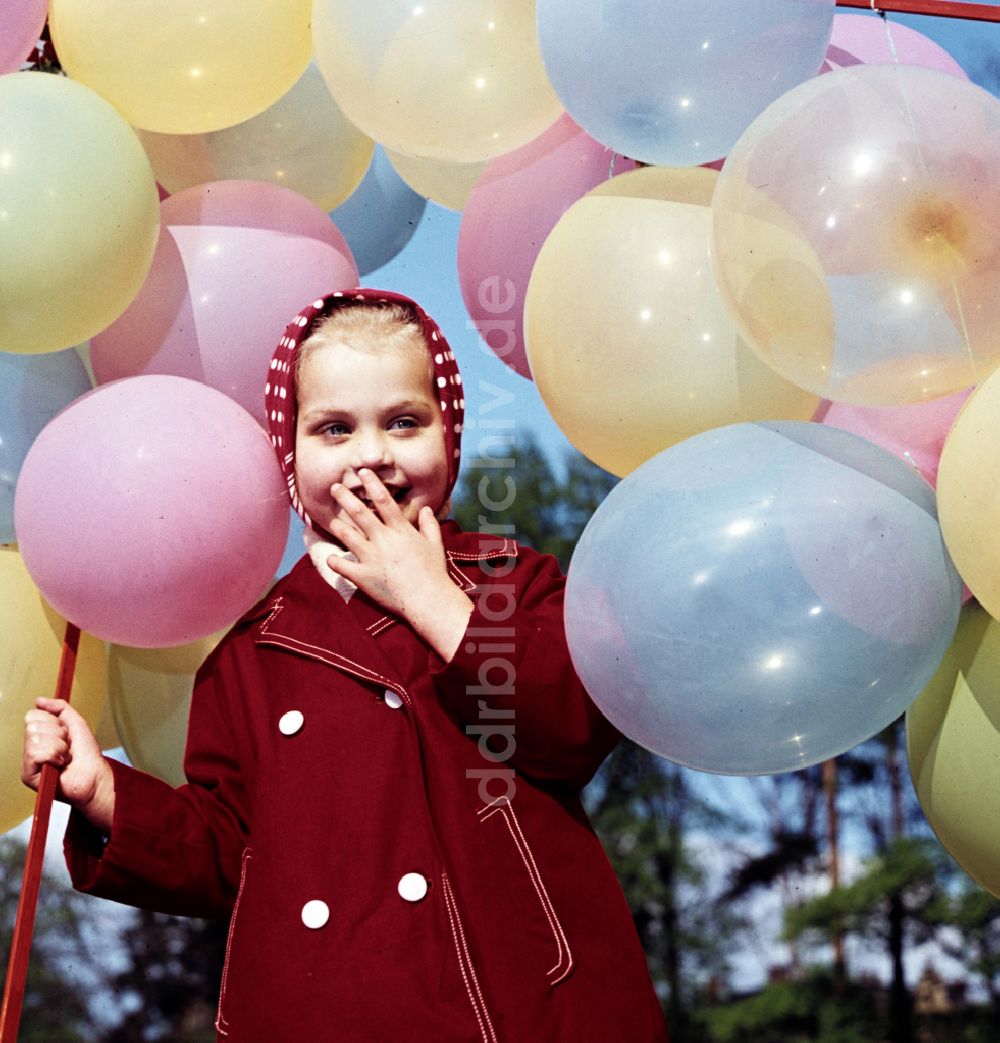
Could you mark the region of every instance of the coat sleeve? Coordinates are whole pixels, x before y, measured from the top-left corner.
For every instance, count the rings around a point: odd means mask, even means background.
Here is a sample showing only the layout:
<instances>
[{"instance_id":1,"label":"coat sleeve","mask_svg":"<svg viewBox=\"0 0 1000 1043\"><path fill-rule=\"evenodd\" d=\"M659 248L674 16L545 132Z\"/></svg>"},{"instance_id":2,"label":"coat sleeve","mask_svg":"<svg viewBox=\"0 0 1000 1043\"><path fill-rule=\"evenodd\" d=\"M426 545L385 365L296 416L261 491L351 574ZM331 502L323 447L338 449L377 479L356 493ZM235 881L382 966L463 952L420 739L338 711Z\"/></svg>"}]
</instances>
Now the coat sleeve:
<instances>
[{"instance_id":1,"label":"coat sleeve","mask_svg":"<svg viewBox=\"0 0 1000 1043\"><path fill-rule=\"evenodd\" d=\"M213 654L198 674L192 700L185 760L187 784L175 789L162 780L112 760L115 783L115 811L110 835L105 837L77 811L71 813L64 844L66 859L73 885L80 891L155 911L200 917L225 917L230 914L239 883L241 861L249 830L246 742L235 725L226 699L236 678L225 657Z\"/></svg>"},{"instance_id":2,"label":"coat sleeve","mask_svg":"<svg viewBox=\"0 0 1000 1043\"><path fill-rule=\"evenodd\" d=\"M504 559L505 564L484 563L482 580L471 594L475 606L463 638L452 660L432 669L437 690L444 701L466 722L466 733L483 738L492 727L505 726L513 730L488 745L512 767L539 780L568 783L582 789L621 737L592 701L571 664L563 621L564 577L555 558L521 547L516 558Z\"/></svg>"}]
</instances>

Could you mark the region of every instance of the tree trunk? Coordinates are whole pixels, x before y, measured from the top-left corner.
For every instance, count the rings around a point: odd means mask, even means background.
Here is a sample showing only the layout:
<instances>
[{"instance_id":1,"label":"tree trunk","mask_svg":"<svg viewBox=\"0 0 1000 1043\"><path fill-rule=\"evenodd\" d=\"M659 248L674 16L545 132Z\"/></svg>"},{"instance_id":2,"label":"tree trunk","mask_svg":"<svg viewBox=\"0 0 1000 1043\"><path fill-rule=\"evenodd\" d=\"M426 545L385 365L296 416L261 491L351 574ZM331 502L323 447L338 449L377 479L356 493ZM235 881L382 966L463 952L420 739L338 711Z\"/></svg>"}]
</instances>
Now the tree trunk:
<instances>
[{"instance_id":1,"label":"tree trunk","mask_svg":"<svg viewBox=\"0 0 1000 1043\"><path fill-rule=\"evenodd\" d=\"M826 798L827 826L828 868L831 892L836 890L840 887L839 864L839 817L837 803L837 765L835 759L829 759L822 764L823 786ZM843 990L847 976L844 948L844 933L838 929L833 935L832 940L834 956L834 986L838 992Z\"/></svg>"},{"instance_id":2,"label":"tree trunk","mask_svg":"<svg viewBox=\"0 0 1000 1043\"><path fill-rule=\"evenodd\" d=\"M902 894L898 891L890 895L888 946L892 969L892 977L889 1000L890 1038L894 1043L911 1043L913 1036L911 1001L906 984L903 957L905 938L905 910ZM902 838L904 831L903 798L901 774L899 738L901 724L897 721L887 730L887 763L890 787L891 807L891 833L893 841Z\"/></svg>"}]
</instances>

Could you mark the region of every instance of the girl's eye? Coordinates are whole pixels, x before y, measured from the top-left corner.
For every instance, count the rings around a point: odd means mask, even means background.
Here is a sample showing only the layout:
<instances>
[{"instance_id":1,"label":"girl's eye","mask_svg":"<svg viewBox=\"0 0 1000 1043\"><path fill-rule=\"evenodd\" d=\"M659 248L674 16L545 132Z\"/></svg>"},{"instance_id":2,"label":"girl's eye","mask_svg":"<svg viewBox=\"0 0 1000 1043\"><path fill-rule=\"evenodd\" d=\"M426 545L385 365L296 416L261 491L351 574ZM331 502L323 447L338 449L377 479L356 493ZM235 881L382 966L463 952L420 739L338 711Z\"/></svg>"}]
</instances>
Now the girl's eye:
<instances>
[{"instance_id":1,"label":"girl's eye","mask_svg":"<svg viewBox=\"0 0 1000 1043\"><path fill-rule=\"evenodd\" d=\"M337 437L344 436L350 433L349 429L346 424L339 423L329 423L322 428L322 433L328 436L332 436Z\"/></svg>"},{"instance_id":2,"label":"girl's eye","mask_svg":"<svg viewBox=\"0 0 1000 1043\"><path fill-rule=\"evenodd\" d=\"M412 417L401 417L393 420L390 424L390 429L405 430L417 427L417 421Z\"/></svg>"}]
</instances>

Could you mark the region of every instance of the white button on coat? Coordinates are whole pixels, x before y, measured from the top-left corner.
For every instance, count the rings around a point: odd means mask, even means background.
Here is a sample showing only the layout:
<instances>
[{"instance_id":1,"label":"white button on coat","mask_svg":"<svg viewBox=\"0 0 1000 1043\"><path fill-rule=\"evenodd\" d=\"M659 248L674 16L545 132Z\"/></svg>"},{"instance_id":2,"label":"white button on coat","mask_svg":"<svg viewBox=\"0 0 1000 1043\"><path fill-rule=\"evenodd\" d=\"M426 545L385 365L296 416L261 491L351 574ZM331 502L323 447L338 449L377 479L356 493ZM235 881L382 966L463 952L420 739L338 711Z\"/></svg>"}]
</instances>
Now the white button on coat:
<instances>
[{"instance_id":1,"label":"white button on coat","mask_svg":"<svg viewBox=\"0 0 1000 1043\"><path fill-rule=\"evenodd\" d=\"M317 929L321 928L329 921L330 911L326 903L321 900L315 899L306 903L303 907L301 913L302 921L306 927L313 929Z\"/></svg>"},{"instance_id":2,"label":"white button on coat","mask_svg":"<svg viewBox=\"0 0 1000 1043\"><path fill-rule=\"evenodd\" d=\"M304 723L304 716L301 711L295 710L291 710L282 715L278 723L279 731L284 735L288 736L296 734L302 727Z\"/></svg>"},{"instance_id":3,"label":"white button on coat","mask_svg":"<svg viewBox=\"0 0 1000 1043\"><path fill-rule=\"evenodd\" d=\"M386 689L383 696L385 704L391 708L398 709L403 706L403 699L398 693L390 689Z\"/></svg>"},{"instance_id":4,"label":"white button on coat","mask_svg":"<svg viewBox=\"0 0 1000 1043\"><path fill-rule=\"evenodd\" d=\"M425 877L417 872L408 872L398 882L398 892L403 899L409 902L417 902L423 899L428 891L428 883Z\"/></svg>"}]
</instances>

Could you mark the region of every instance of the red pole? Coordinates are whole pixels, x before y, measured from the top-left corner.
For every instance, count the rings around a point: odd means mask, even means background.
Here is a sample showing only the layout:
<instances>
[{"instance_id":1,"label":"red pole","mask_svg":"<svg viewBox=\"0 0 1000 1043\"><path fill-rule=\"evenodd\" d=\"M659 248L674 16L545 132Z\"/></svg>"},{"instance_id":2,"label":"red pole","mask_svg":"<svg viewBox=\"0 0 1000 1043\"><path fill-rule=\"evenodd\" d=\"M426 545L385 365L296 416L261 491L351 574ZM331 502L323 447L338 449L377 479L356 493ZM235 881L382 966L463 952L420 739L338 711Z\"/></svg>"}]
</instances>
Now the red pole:
<instances>
[{"instance_id":1,"label":"red pole","mask_svg":"<svg viewBox=\"0 0 1000 1043\"><path fill-rule=\"evenodd\" d=\"M25 865L0 1016L0 1043L16 1043L25 986L50 813L58 780L58 771L53 765L45 765L41 772ZM79 627L67 622L54 698L70 700L80 634Z\"/></svg>"},{"instance_id":2,"label":"red pole","mask_svg":"<svg viewBox=\"0 0 1000 1043\"><path fill-rule=\"evenodd\" d=\"M959 2L959 0L873 0L835 0L836 6L873 10L880 12L893 12L992 22L1000 22L1000 7L988 4Z\"/></svg>"}]
</instances>

